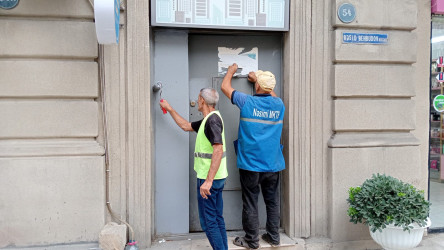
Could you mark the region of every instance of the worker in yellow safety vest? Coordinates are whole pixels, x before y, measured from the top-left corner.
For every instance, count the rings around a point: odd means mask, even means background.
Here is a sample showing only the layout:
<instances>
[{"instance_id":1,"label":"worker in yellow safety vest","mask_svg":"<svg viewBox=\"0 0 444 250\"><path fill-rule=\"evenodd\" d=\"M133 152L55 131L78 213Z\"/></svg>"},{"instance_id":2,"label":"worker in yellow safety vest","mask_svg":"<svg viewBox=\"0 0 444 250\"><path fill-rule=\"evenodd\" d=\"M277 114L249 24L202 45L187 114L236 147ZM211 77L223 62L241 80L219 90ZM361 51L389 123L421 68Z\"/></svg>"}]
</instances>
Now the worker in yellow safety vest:
<instances>
[{"instance_id":1,"label":"worker in yellow safety vest","mask_svg":"<svg viewBox=\"0 0 444 250\"><path fill-rule=\"evenodd\" d=\"M215 89L209 88L205 88L200 91L198 98L198 110L203 113L204 118L198 121L192 122L187 121L176 112L166 100L162 99L160 103L161 108L168 111L178 126L185 131L193 131L197 132L194 155L194 169L197 174L197 193L199 216L201 226L207 237L213 249L228 250L228 245L225 224L223 216L223 207L222 192L225 184L225 180L228 175L226 163L226 148L223 123L222 117L215 107L219 99L219 94Z\"/></svg>"}]
</instances>

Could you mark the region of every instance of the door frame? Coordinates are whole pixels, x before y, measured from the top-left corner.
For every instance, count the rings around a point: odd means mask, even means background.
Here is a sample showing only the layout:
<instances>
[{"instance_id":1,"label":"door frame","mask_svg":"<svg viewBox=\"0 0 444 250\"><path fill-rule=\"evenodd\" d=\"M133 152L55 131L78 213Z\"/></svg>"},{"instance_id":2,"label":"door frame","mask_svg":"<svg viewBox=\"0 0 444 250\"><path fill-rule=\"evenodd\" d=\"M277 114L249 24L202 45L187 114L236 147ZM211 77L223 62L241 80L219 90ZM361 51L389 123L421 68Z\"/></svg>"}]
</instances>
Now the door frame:
<instances>
[{"instance_id":1,"label":"door frame","mask_svg":"<svg viewBox=\"0 0 444 250\"><path fill-rule=\"evenodd\" d=\"M332 118L332 107L330 80L332 72L331 58L333 39L331 30L332 0L317 1L291 0L289 31L284 35L283 50L283 99L287 109L283 132L285 156L287 167L283 174L284 211L282 212L284 232L291 237L308 237L313 234L327 236L329 219L328 214L328 165L330 161L327 152L327 140L331 136ZM120 157L110 158L111 180L110 198L112 207L132 225L141 247L148 247L155 236L154 219L153 178L154 164L153 153L154 147L151 114L157 106L150 97L152 82L150 58L152 51L152 29L149 25L149 1L141 0L125 1L126 8L121 18L122 27L118 46L105 46L105 73L107 89L105 101L109 108L114 105L115 109L108 108L110 118L108 128L116 133L109 133L109 145Z\"/></svg>"}]
</instances>

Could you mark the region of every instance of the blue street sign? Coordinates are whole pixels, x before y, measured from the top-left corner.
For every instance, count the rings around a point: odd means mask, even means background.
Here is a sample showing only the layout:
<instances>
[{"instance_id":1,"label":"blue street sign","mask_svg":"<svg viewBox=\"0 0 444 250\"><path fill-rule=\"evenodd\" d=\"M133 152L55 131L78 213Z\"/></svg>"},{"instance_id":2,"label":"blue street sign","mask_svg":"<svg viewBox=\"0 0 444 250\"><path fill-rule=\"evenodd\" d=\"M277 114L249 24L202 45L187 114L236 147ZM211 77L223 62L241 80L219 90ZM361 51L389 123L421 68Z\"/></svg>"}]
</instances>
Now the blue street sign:
<instances>
[{"instance_id":1,"label":"blue street sign","mask_svg":"<svg viewBox=\"0 0 444 250\"><path fill-rule=\"evenodd\" d=\"M19 1L20 0L0 0L0 8L5 9L11 9L17 6Z\"/></svg>"},{"instance_id":2,"label":"blue street sign","mask_svg":"<svg viewBox=\"0 0 444 250\"><path fill-rule=\"evenodd\" d=\"M343 32L342 35L342 42L344 43L365 44L387 44L388 42L388 34L379 34L361 33L347 32Z\"/></svg>"},{"instance_id":3,"label":"blue street sign","mask_svg":"<svg viewBox=\"0 0 444 250\"><path fill-rule=\"evenodd\" d=\"M356 15L356 11L354 5L353 5L349 3L342 3L338 9L338 18L344 23L349 23L353 21L355 19Z\"/></svg>"}]
</instances>

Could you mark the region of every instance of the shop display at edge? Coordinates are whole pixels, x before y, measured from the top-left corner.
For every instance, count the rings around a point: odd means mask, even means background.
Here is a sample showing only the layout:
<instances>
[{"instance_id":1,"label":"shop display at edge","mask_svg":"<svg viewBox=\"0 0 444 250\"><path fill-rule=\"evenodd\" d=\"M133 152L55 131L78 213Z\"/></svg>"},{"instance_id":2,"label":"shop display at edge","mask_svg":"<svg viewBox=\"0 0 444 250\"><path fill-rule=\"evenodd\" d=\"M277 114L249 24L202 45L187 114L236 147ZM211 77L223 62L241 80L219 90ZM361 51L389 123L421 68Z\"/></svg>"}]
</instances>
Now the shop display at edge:
<instances>
[{"instance_id":1,"label":"shop display at edge","mask_svg":"<svg viewBox=\"0 0 444 250\"><path fill-rule=\"evenodd\" d=\"M430 168L431 174L430 176L431 180L442 181L444 182L440 175L441 165L444 164L444 149L443 151L444 133L443 113L444 111L444 57L442 55L436 59L432 59L431 68L431 100L430 119L431 123L430 128Z\"/></svg>"}]
</instances>

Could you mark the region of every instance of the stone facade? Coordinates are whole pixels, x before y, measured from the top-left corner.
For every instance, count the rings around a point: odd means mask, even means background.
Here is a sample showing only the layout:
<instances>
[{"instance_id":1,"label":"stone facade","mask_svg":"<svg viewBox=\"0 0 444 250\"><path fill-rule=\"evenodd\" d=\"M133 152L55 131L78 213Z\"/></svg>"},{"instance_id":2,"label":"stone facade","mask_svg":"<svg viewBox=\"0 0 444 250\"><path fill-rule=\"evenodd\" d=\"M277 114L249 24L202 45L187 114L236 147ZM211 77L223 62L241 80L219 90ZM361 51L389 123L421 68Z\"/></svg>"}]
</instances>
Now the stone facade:
<instances>
[{"instance_id":1,"label":"stone facade","mask_svg":"<svg viewBox=\"0 0 444 250\"><path fill-rule=\"evenodd\" d=\"M98 46L95 34L93 9L89 1L55 0L23 0L12 10L0 10L0 248L10 246L16 247L94 242L98 240L100 230L110 218L106 210L106 185L102 101L106 104L109 161L110 207L133 227L141 247L149 246L156 233L153 220L154 208L153 150L156 146L153 137L152 112L158 105L151 100L152 73L152 38L149 23L149 0L122 1L120 45ZM428 124L430 47L430 0L349 0L357 9L356 19L348 24L341 23L336 12L341 0L293 0L290 5L290 30L284 34L283 98L287 108L283 136L287 169L283 174L283 202L282 225L287 235L294 238L324 239L339 246L358 246L357 241L370 239L367 227L348 223L346 198L348 188L359 184L373 173L384 172L410 182L422 189L427 189ZM342 44L342 32L379 33L388 34L388 43L384 45ZM104 89L100 89L100 79L105 79Z\"/></svg>"},{"instance_id":2,"label":"stone facade","mask_svg":"<svg viewBox=\"0 0 444 250\"><path fill-rule=\"evenodd\" d=\"M342 242L368 238L368 228L363 225L354 225L348 222L347 204L343 202L348 196L347 189L360 184L374 173L386 173L411 183L423 190L427 190L428 174L427 154L428 146L428 89L430 38L430 1L384 1L349 1L356 6L357 11L364 10L362 14L357 14L356 20L349 24L344 24L334 17L332 25L334 38L333 65L334 82L332 80L333 115L333 134L328 144L331 163L329 184L331 188L330 198L329 237L335 242ZM350 31L360 33L373 33L388 34L388 43L384 45L359 45L342 43L342 33ZM342 1L336 1L337 6Z\"/></svg>"},{"instance_id":3,"label":"stone facade","mask_svg":"<svg viewBox=\"0 0 444 250\"><path fill-rule=\"evenodd\" d=\"M76 1L22 0L17 7L11 10L0 10L0 182L0 215L0 247L11 246L20 247L24 246L62 244L97 241L99 233L105 222L104 150L98 140L100 121L100 104L97 57L98 49L93 18L93 10L87 1Z\"/></svg>"}]
</instances>

